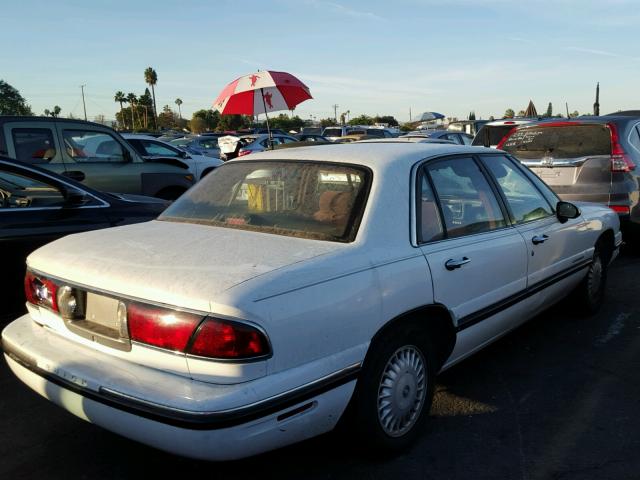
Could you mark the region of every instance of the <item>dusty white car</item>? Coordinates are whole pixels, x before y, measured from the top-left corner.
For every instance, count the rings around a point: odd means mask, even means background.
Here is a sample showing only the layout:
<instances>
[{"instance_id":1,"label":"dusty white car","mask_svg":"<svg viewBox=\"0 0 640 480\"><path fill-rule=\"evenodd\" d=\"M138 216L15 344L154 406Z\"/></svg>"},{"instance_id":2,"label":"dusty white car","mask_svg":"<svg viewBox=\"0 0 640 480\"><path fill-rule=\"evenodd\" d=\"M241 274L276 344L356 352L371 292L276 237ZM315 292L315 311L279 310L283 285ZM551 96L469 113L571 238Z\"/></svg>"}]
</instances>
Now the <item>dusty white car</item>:
<instances>
[{"instance_id":1,"label":"dusty white car","mask_svg":"<svg viewBox=\"0 0 640 480\"><path fill-rule=\"evenodd\" d=\"M580 307L594 311L602 301L608 263L616 257L621 240L617 214L599 205L562 203L542 181L504 152L484 148L416 143L378 143L323 146L266 152L235 160L218 168L169 207L157 221L68 236L30 254L25 284L29 312L3 329L2 338L5 359L17 377L41 395L86 420L130 438L176 454L211 460L235 459L263 452L329 431L343 418L360 440L387 449L405 448L419 433L431 406L435 375L487 345L573 291Z\"/></svg>"}]
</instances>

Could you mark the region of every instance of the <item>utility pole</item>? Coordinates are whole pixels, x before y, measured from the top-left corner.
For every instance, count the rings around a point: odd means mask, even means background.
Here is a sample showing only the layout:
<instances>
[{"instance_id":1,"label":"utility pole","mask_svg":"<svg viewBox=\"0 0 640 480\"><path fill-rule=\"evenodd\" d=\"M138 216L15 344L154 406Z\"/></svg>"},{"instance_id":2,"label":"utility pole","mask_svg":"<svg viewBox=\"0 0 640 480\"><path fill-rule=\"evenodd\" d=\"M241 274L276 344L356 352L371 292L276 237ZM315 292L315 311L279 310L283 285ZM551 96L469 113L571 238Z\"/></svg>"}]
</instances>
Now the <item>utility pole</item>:
<instances>
[{"instance_id":1,"label":"utility pole","mask_svg":"<svg viewBox=\"0 0 640 480\"><path fill-rule=\"evenodd\" d=\"M566 108L567 118L570 118L568 106L568 102L565 102Z\"/></svg>"},{"instance_id":2,"label":"utility pole","mask_svg":"<svg viewBox=\"0 0 640 480\"><path fill-rule=\"evenodd\" d=\"M412 111L410 106L409 111L409 123L413 122L412 121Z\"/></svg>"},{"instance_id":3,"label":"utility pole","mask_svg":"<svg viewBox=\"0 0 640 480\"><path fill-rule=\"evenodd\" d=\"M595 102L593 106L594 114L594 116L599 116L600 114L599 94L599 83L598 81L596 91L596 95Z\"/></svg>"},{"instance_id":4,"label":"utility pole","mask_svg":"<svg viewBox=\"0 0 640 480\"><path fill-rule=\"evenodd\" d=\"M84 91L84 87L87 85L85 84L84 84L80 86L82 92L82 96L84 115L84 120L87 121L86 107L85 100Z\"/></svg>"},{"instance_id":5,"label":"utility pole","mask_svg":"<svg viewBox=\"0 0 640 480\"><path fill-rule=\"evenodd\" d=\"M338 104L334 104L332 107L334 108L334 119L337 124L337 109L339 106Z\"/></svg>"}]
</instances>

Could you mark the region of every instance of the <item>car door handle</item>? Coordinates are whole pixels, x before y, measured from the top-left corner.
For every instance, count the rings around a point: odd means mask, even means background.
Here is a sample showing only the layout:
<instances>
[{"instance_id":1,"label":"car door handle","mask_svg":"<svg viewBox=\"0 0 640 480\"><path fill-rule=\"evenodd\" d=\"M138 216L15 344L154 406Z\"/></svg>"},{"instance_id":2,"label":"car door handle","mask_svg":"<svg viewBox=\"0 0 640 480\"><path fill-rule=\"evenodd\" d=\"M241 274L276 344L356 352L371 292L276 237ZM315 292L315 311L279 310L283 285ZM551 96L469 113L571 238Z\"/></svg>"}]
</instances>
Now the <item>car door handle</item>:
<instances>
[{"instance_id":1,"label":"car door handle","mask_svg":"<svg viewBox=\"0 0 640 480\"><path fill-rule=\"evenodd\" d=\"M66 171L61 173L63 174L61 175L67 176L66 177L79 182L83 181L85 178L85 174L81 171Z\"/></svg>"},{"instance_id":2,"label":"car door handle","mask_svg":"<svg viewBox=\"0 0 640 480\"><path fill-rule=\"evenodd\" d=\"M535 246L536 245L543 243L550 238L549 237L549 236L545 234L541 235L537 235L532 238L532 242Z\"/></svg>"},{"instance_id":3,"label":"car door handle","mask_svg":"<svg viewBox=\"0 0 640 480\"><path fill-rule=\"evenodd\" d=\"M463 257L460 259L450 259L445 262L445 268L450 271L457 269L466 264L470 262L470 259L467 257Z\"/></svg>"}]
</instances>

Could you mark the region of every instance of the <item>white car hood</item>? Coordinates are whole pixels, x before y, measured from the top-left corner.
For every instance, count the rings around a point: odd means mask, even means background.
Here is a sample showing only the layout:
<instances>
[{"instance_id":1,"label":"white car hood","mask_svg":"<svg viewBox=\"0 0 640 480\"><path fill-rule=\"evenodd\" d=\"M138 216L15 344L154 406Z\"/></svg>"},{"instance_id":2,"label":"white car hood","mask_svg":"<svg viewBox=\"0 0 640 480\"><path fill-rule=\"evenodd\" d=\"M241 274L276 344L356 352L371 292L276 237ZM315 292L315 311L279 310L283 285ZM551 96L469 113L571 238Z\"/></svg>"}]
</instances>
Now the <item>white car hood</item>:
<instances>
[{"instance_id":1,"label":"white car hood","mask_svg":"<svg viewBox=\"0 0 640 480\"><path fill-rule=\"evenodd\" d=\"M144 223L70 235L42 247L31 254L26 261L30 268L73 283L109 292L183 307L209 311L217 296L243 282L274 270L330 252L343 247L338 243L304 239L219 227L162 221L152 221Z\"/></svg>"}]
</instances>

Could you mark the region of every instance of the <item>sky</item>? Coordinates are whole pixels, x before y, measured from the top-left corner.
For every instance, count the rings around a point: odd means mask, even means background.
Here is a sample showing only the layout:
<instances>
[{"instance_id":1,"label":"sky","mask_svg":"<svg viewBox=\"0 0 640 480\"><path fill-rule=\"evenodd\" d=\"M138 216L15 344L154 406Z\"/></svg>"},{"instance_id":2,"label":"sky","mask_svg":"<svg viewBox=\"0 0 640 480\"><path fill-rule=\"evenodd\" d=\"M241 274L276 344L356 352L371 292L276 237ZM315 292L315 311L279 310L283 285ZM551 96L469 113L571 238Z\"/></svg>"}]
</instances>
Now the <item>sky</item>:
<instances>
[{"instance_id":1,"label":"sky","mask_svg":"<svg viewBox=\"0 0 640 480\"><path fill-rule=\"evenodd\" d=\"M402 122L429 110L464 119L473 110L478 118L501 117L506 109L524 110L531 98L541 114L551 101L555 113L565 112L565 101L570 111L591 112L596 82L600 82L601 113L640 108L640 53L636 27L640 24L640 0L385 0L350 1L334 0L185 0L179 1L116 0L23 0L2 5L0 36L0 78L18 89L37 115L59 104L63 115L83 116L80 85L85 85L87 116L91 120L98 114L112 120L120 106L112 100L116 91L144 93L144 69L151 65L159 75L155 93L159 111L166 104L176 110L175 98L182 98L182 116L189 119L194 111L209 107L225 85L240 76L264 69L290 72L308 85L314 98L299 105L294 112L304 119L333 117L335 103L338 115L348 110L351 115L392 115Z\"/></svg>"}]
</instances>

